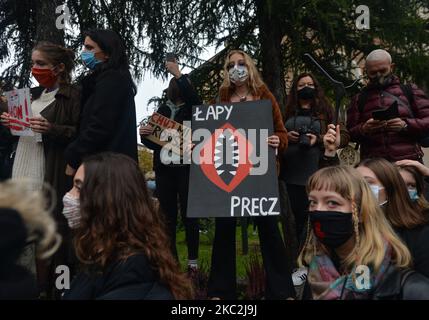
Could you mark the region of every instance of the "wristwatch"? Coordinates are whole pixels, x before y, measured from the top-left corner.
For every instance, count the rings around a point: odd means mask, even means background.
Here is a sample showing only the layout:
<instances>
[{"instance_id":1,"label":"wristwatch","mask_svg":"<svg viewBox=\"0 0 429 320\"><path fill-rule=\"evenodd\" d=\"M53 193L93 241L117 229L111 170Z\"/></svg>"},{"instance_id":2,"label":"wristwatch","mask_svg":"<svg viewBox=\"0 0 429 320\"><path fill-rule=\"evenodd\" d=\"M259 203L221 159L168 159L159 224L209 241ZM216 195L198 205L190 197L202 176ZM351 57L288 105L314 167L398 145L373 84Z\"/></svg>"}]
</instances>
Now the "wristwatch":
<instances>
[{"instance_id":1,"label":"wristwatch","mask_svg":"<svg viewBox=\"0 0 429 320\"><path fill-rule=\"evenodd\" d=\"M408 125L406 121L405 122L404 120L405 124L402 128L401 131L406 131L408 127Z\"/></svg>"}]
</instances>

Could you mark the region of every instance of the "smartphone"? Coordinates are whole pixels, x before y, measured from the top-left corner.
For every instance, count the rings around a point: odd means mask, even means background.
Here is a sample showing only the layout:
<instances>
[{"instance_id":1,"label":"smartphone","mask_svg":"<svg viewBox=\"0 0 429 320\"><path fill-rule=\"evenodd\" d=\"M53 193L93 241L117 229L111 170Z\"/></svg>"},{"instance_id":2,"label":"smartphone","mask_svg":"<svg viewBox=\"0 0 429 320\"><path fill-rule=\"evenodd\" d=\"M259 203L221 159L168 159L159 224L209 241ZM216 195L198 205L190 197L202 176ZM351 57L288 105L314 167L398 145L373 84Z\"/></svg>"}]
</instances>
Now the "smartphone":
<instances>
[{"instance_id":1,"label":"smartphone","mask_svg":"<svg viewBox=\"0 0 429 320\"><path fill-rule=\"evenodd\" d=\"M374 120L380 120L380 121L393 119L395 118L399 118L398 103L396 100L391 106L385 109L383 109L377 110L372 112L372 116Z\"/></svg>"},{"instance_id":2,"label":"smartphone","mask_svg":"<svg viewBox=\"0 0 429 320\"><path fill-rule=\"evenodd\" d=\"M167 53L166 56L166 61L171 62L176 62L177 59L175 54L170 52L171 53Z\"/></svg>"}]
</instances>

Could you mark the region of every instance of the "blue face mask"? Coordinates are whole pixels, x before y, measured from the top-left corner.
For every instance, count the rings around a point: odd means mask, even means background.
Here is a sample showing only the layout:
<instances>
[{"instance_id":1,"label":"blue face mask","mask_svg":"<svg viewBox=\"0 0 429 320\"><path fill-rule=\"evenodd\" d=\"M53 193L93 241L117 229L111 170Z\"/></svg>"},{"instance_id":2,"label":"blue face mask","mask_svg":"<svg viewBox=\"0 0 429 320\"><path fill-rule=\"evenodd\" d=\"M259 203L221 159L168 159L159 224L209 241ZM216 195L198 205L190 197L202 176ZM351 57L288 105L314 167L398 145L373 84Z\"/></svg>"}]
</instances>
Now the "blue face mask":
<instances>
[{"instance_id":1,"label":"blue face mask","mask_svg":"<svg viewBox=\"0 0 429 320\"><path fill-rule=\"evenodd\" d=\"M380 187L380 186L374 184L374 185L371 184L370 186L371 190L375 197L377 201L380 201L379 196L380 190L384 189L384 187ZM382 206L387 203L387 200L382 203L379 203L379 206Z\"/></svg>"},{"instance_id":2,"label":"blue face mask","mask_svg":"<svg viewBox=\"0 0 429 320\"><path fill-rule=\"evenodd\" d=\"M81 56L81 58L86 67L87 67L92 70L96 67L96 65L102 62L96 58L94 52L88 51L82 51Z\"/></svg>"},{"instance_id":3,"label":"blue face mask","mask_svg":"<svg viewBox=\"0 0 429 320\"><path fill-rule=\"evenodd\" d=\"M410 189L412 188L408 189L408 191L410 198L413 202L418 200L419 198L419 197L418 193L416 189Z\"/></svg>"}]
</instances>

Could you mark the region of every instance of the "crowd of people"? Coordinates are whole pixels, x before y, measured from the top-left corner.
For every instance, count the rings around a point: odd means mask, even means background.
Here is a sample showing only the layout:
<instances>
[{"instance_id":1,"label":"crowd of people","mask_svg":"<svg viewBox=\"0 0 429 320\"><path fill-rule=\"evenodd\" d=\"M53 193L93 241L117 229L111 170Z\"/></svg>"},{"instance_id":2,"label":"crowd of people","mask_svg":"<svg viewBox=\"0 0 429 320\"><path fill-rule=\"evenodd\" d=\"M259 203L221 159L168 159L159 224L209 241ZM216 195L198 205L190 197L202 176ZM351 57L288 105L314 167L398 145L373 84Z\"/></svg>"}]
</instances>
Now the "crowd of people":
<instances>
[{"instance_id":1,"label":"crowd of people","mask_svg":"<svg viewBox=\"0 0 429 320\"><path fill-rule=\"evenodd\" d=\"M31 106L33 117L29 120L34 136L13 136L9 129L10 116L4 96L1 101L0 174L0 231L0 299L35 299L43 297L68 300L119 299L148 299L153 300L194 299L194 290L189 275L199 270L199 220L187 217L188 190L190 183L190 164L164 164L161 146L148 139L154 129L150 124L140 126L139 132L142 143L152 149L157 203L148 189L146 179L138 164L137 151L135 96L136 88L131 76L125 48L119 35L111 30L92 30L83 35L84 43L80 58L90 72L75 84L71 78L76 54L67 48L47 42L38 43L32 50L32 74L40 86L31 89ZM308 72L297 75L290 89L284 114L262 78L252 57L242 50L231 50L225 57L222 83L211 103L232 103L263 100L271 101L274 133L267 139L267 144L276 151L277 179L285 183L299 249L297 261L290 261L277 216L255 217L265 275L265 299L309 299L332 300L368 299L429 299L429 210L428 194L429 170L423 163L424 140L429 134L429 98L415 85L404 84L394 73L394 65L388 52L379 48L366 57L367 85L352 99L345 121L339 121L317 78ZM236 261L236 218L215 218L215 230L207 291L209 299L237 299ZM192 120L192 107L203 103L188 75L182 74L175 58L165 61L166 70L173 76L169 84L165 101L156 112L179 123ZM351 141L359 143L361 162L354 167L340 165L337 152ZM184 225L188 258L186 272L179 263L176 241L179 214ZM60 265L68 266L71 274L70 288L57 288L55 268ZM398 114L392 119L375 116L397 104ZM362 266L370 273L359 283ZM305 276L296 281L296 272Z\"/></svg>"}]
</instances>

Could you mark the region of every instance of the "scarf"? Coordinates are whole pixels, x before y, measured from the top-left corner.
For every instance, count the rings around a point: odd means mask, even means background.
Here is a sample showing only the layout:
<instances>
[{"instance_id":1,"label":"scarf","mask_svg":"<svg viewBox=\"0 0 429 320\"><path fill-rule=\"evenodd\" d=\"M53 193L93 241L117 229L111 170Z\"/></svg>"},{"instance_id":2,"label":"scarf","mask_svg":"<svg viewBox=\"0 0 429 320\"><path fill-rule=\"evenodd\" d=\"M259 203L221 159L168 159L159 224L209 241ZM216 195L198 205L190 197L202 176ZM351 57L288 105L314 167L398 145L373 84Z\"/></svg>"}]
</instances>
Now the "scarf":
<instances>
[{"instance_id":1,"label":"scarf","mask_svg":"<svg viewBox=\"0 0 429 320\"><path fill-rule=\"evenodd\" d=\"M361 300L368 299L373 291L378 285L382 279L385 272L391 263L391 247L385 242L385 251L382 263L378 271L374 272L373 268L369 266L370 275L369 280L369 288L363 288L361 289L356 286L356 278L362 273L356 273L357 266L354 266L350 273L341 275L336 269L330 257L325 254L315 256L310 263L308 279L314 299L317 300Z\"/></svg>"}]
</instances>

